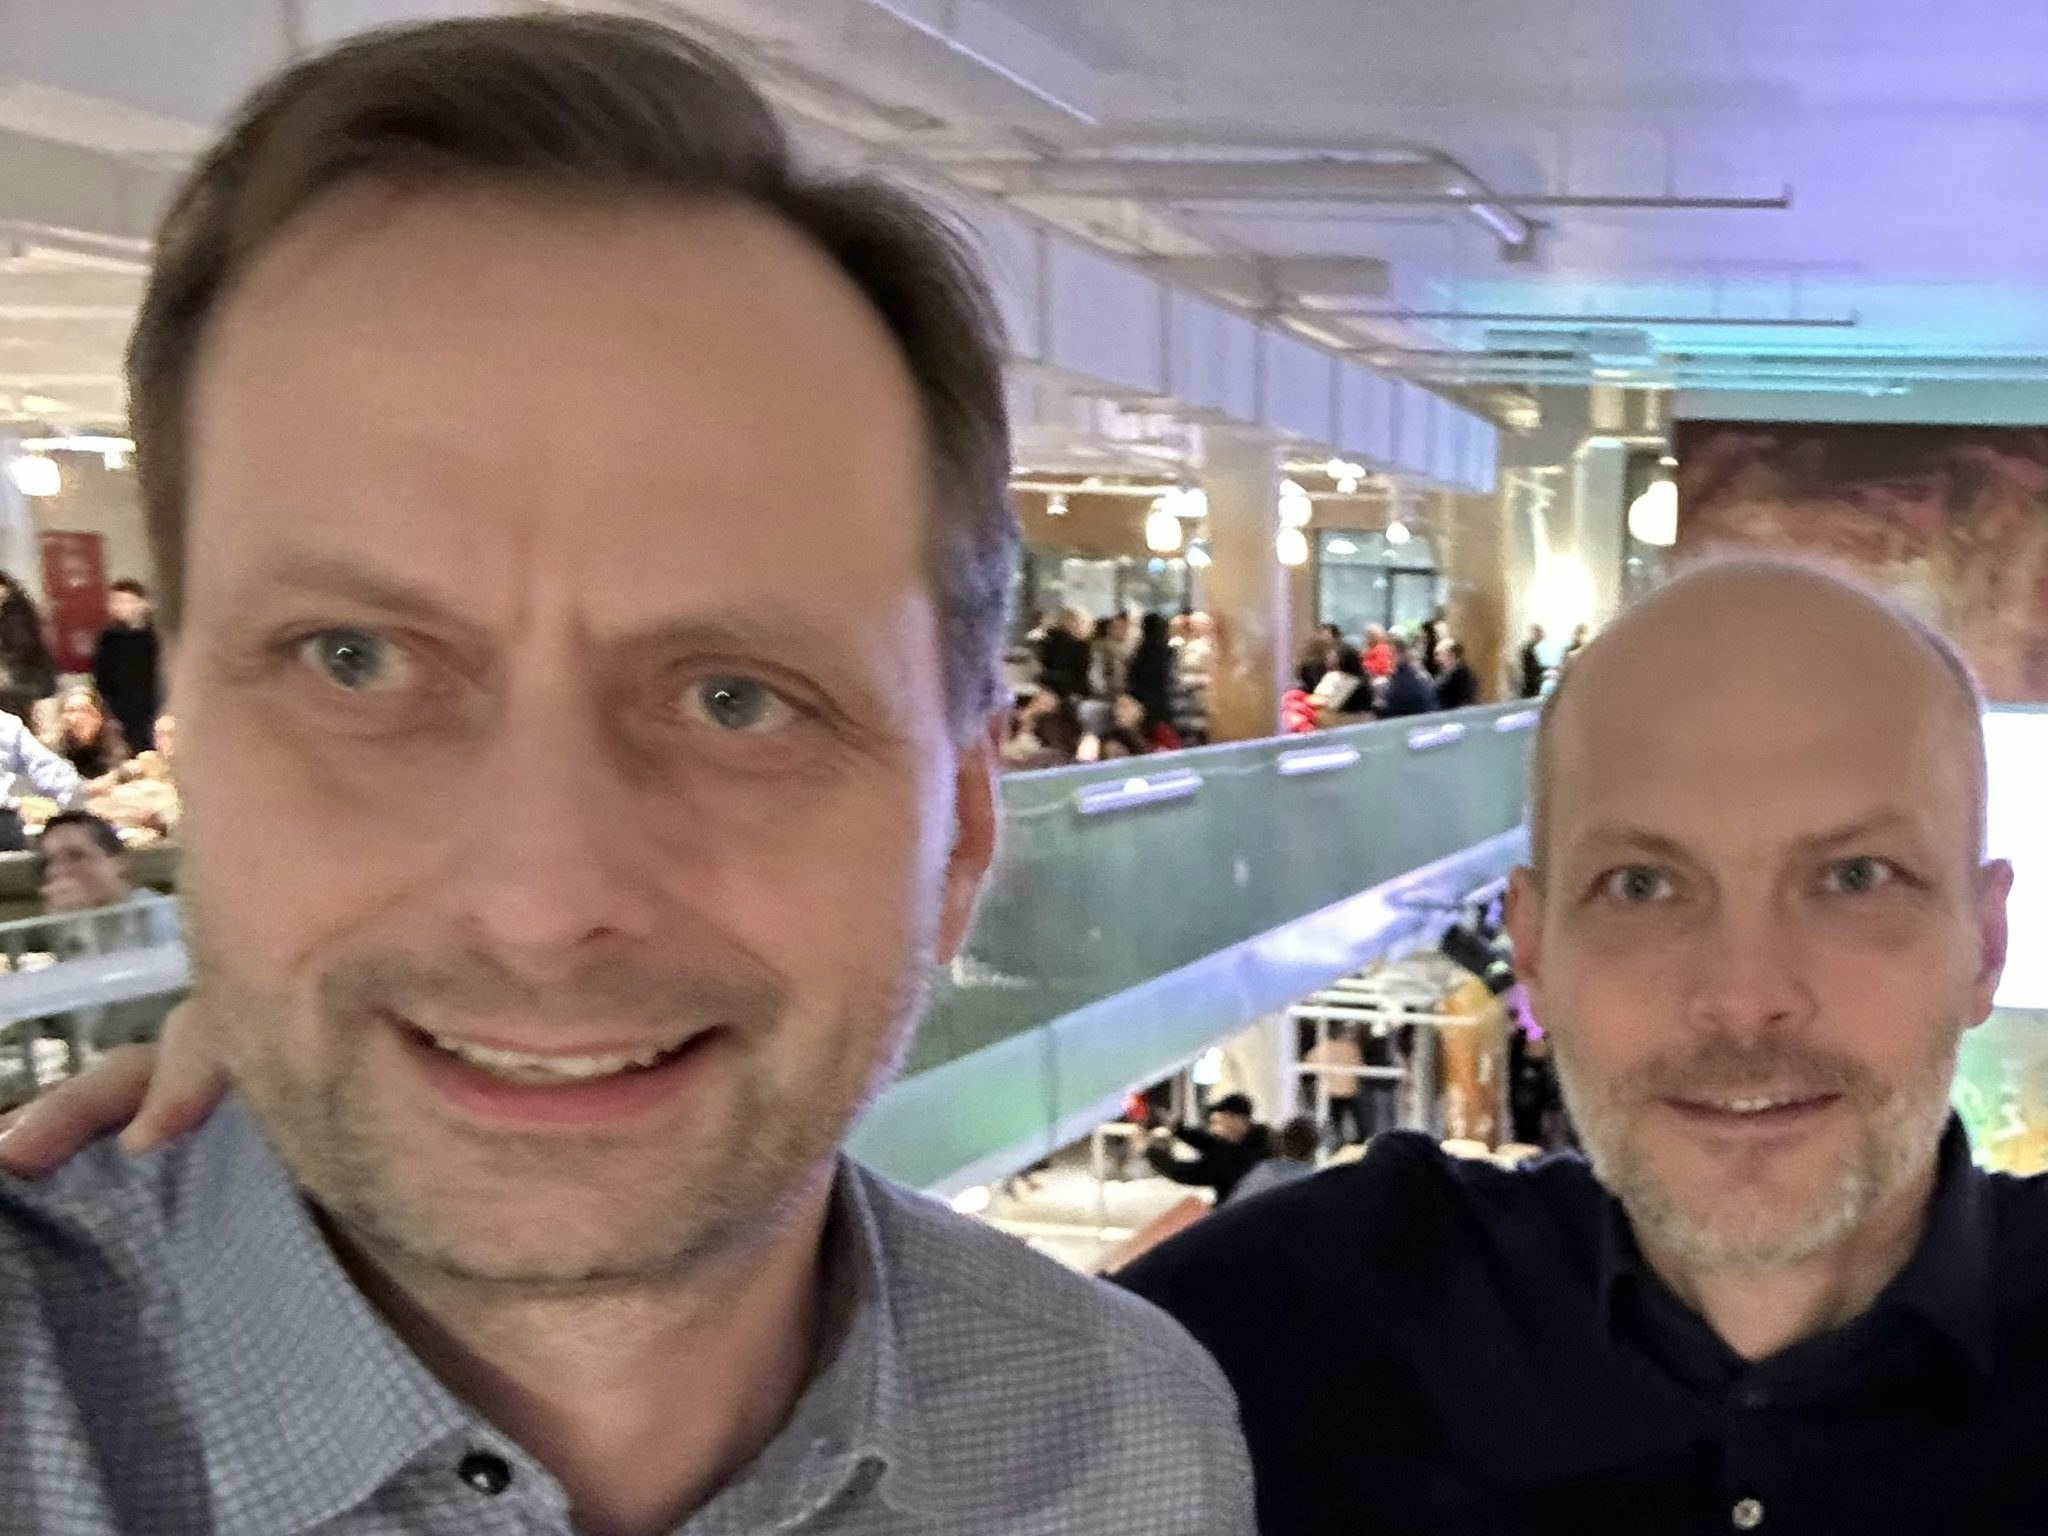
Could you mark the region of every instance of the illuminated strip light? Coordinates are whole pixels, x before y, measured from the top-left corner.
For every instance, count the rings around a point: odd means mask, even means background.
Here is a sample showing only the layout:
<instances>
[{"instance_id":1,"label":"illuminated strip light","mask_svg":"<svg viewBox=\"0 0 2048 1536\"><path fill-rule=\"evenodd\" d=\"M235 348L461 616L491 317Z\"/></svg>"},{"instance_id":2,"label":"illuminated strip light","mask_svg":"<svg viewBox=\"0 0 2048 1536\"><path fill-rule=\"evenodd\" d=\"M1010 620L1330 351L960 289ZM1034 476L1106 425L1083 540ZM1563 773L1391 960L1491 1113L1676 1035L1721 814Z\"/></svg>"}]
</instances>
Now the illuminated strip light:
<instances>
[{"instance_id":1,"label":"illuminated strip light","mask_svg":"<svg viewBox=\"0 0 2048 1536\"><path fill-rule=\"evenodd\" d=\"M1304 776L1334 771L1352 766L1362 759L1358 748L1348 746L1326 747L1301 749L1285 752L1279 757L1276 764L1278 773L1284 777Z\"/></svg>"},{"instance_id":2,"label":"illuminated strip light","mask_svg":"<svg viewBox=\"0 0 2048 1536\"><path fill-rule=\"evenodd\" d=\"M1528 709L1500 716L1493 723L1493 728L1496 732L1504 734L1534 728L1541 720L1541 711L1537 709Z\"/></svg>"},{"instance_id":3,"label":"illuminated strip light","mask_svg":"<svg viewBox=\"0 0 2048 1536\"><path fill-rule=\"evenodd\" d=\"M1151 777L1136 777L1116 783L1089 786L1076 791L1075 804L1080 814L1090 816L1110 813L1189 798L1198 792L1204 782L1200 774L1192 770L1181 769Z\"/></svg>"},{"instance_id":4,"label":"illuminated strip light","mask_svg":"<svg viewBox=\"0 0 2048 1536\"><path fill-rule=\"evenodd\" d=\"M1411 731L1407 738L1408 749L1413 752L1423 752L1435 750L1452 745L1462 740L1465 734L1465 727L1461 724L1447 724Z\"/></svg>"}]
</instances>

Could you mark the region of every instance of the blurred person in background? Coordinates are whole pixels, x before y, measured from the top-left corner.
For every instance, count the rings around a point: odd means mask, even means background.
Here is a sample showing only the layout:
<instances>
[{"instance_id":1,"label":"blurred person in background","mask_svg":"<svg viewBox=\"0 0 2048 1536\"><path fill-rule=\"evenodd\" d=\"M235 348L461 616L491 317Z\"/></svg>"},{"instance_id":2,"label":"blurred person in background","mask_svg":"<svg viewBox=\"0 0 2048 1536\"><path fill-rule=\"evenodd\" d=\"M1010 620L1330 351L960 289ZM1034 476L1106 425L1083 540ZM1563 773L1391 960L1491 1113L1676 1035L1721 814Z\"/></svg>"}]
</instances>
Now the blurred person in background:
<instances>
[{"instance_id":1,"label":"blurred person in background","mask_svg":"<svg viewBox=\"0 0 2048 1536\"><path fill-rule=\"evenodd\" d=\"M1384 626L1374 624L1367 627L1361 657L1366 675L1376 681L1384 680L1391 676L1396 662L1396 653L1392 635Z\"/></svg>"},{"instance_id":2,"label":"blurred person in background","mask_svg":"<svg viewBox=\"0 0 2048 1536\"><path fill-rule=\"evenodd\" d=\"M1542 695L1546 677L1546 669L1540 651L1546 636L1544 628L1540 625L1532 625L1527 640L1518 653L1518 674L1519 696L1525 699L1535 699Z\"/></svg>"},{"instance_id":3,"label":"blurred person in background","mask_svg":"<svg viewBox=\"0 0 2048 1536\"><path fill-rule=\"evenodd\" d=\"M89 784L107 778L129 760L131 753L121 724L114 718L95 688L85 683L66 689L59 699L60 729L56 749Z\"/></svg>"},{"instance_id":4,"label":"blurred person in background","mask_svg":"<svg viewBox=\"0 0 2048 1536\"><path fill-rule=\"evenodd\" d=\"M1185 1124L1158 1129L1146 1154L1152 1170L1178 1184L1213 1189L1218 1205L1228 1201L1246 1175L1273 1154L1275 1144L1272 1129L1257 1122L1251 1099L1240 1092L1217 1099L1208 1112L1206 1129ZM1193 1149L1193 1159L1174 1156L1174 1143Z\"/></svg>"},{"instance_id":5,"label":"blurred person in background","mask_svg":"<svg viewBox=\"0 0 2048 1536\"><path fill-rule=\"evenodd\" d=\"M1387 642L1395 661L1387 679L1385 692L1378 712L1385 719L1425 714L1438 709L1438 697L1434 685L1418 663L1411 643L1404 637L1393 637Z\"/></svg>"},{"instance_id":6,"label":"blurred person in background","mask_svg":"<svg viewBox=\"0 0 2048 1536\"><path fill-rule=\"evenodd\" d=\"M1083 610L1073 609L1067 612L1062 622L1054 624L1041 637L1036 648L1039 685L1071 701L1089 697L1092 657L1089 636L1093 633L1094 623Z\"/></svg>"},{"instance_id":7,"label":"blurred person in background","mask_svg":"<svg viewBox=\"0 0 2048 1536\"><path fill-rule=\"evenodd\" d=\"M1093 697L1113 701L1126 691L1128 669L1132 658L1133 644L1129 615L1121 611L1095 624L1091 643L1090 690Z\"/></svg>"},{"instance_id":8,"label":"blurred person in background","mask_svg":"<svg viewBox=\"0 0 2048 1536\"><path fill-rule=\"evenodd\" d=\"M1176 655L1170 643L1168 619L1162 614L1148 611L1141 620L1140 637L1126 667L1123 693L1136 700L1143 710L1143 730L1149 740L1161 740L1162 730L1173 733L1173 746L1179 746L1178 733L1173 731L1177 678Z\"/></svg>"},{"instance_id":9,"label":"blurred person in background","mask_svg":"<svg viewBox=\"0 0 2048 1536\"><path fill-rule=\"evenodd\" d=\"M1478 702L1476 678L1466 659L1462 642L1447 638L1436 649L1435 686L1439 708L1447 711L1470 707Z\"/></svg>"},{"instance_id":10,"label":"blurred person in background","mask_svg":"<svg viewBox=\"0 0 2048 1536\"><path fill-rule=\"evenodd\" d=\"M1361 652L1346 640L1339 625L1331 621L1320 626L1319 633L1322 638L1322 665L1318 675L1333 670L1340 670L1352 675L1364 676Z\"/></svg>"},{"instance_id":11,"label":"blurred person in background","mask_svg":"<svg viewBox=\"0 0 2048 1536\"><path fill-rule=\"evenodd\" d=\"M39 739L22 720L10 713L0 712L0 851L20 851L27 845L17 803L30 795L51 801L61 810L79 805L87 788L70 761Z\"/></svg>"},{"instance_id":12,"label":"blurred person in background","mask_svg":"<svg viewBox=\"0 0 2048 1536\"><path fill-rule=\"evenodd\" d=\"M178 942L179 931L175 904L165 895L136 888L129 867L129 855L113 825L86 811L66 811L51 819L38 838L34 861L44 913L77 918L57 931L55 947L60 959L71 959ZM158 995L77 1010L46 1023L46 1031L64 1040L74 1067L83 1065L93 1051L155 1039L171 1006L171 1000Z\"/></svg>"},{"instance_id":13,"label":"blurred person in background","mask_svg":"<svg viewBox=\"0 0 2048 1536\"><path fill-rule=\"evenodd\" d=\"M1417 653L1425 668L1434 679L1442 672L1441 647L1449 638L1446 609L1439 605L1430 617L1420 625L1417 637Z\"/></svg>"},{"instance_id":14,"label":"blurred person in background","mask_svg":"<svg viewBox=\"0 0 2048 1536\"><path fill-rule=\"evenodd\" d=\"M0 710L26 720L35 701L51 696L56 690L57 672L49 647L41 615L35 603L21 583L9 573L0 570Z\"/></svg>"},{"instance_id":15,"label":"blurred person in background","mask_svg":"<svg viewBox=\"0 0 2048 1536\"><path fill-rule=\"evenodd\" d=\"M1027 770L1061 766L1074 761L1083 736L1073 701L1042 687L1033 691L1016 710L1013 732L1002 751L1006 769Z\"/></svg>"},{"instance_id":16,"label":"blurred person in background","mask_svg":"<svg viewBox=\"0 0 2048 1536\"><path fill-rule=\"evenodd\" d=\"M153 730L162 702L160 646L148 590L139 580L120 580L112 584L109 594L110 624L97 639L91 666L92 680L133 751L147 751L154 745Z\"/></svg>"},{"instance_id":17,"label":"blurred person in background","mask_svg":"<svg viewBox=\"0 0 2048 1536\"><path fill-rule=\"evenodd\" d=\"M1329 1126L1337 1147L1366 1141L1368 1133L1358 1107L1362 1081L1354 1070L1366 1065L1355 1021L1341 1020L1329 1024L1327 1037L1311 1045L1303 1057L1305 1065L1321 1069L1315 1073L1328 1106Z\"/></svg>"},{"instance_id":18,"label":"blurred person in background","mask_svg":"<svg viewBox=\"0 0 2048 1536\"><path fill-rule=\"evenodd\" d=\"M1575 627L1572 637L1561 659L1560 666L1567 665L1575 659L1588 645L1590 637L1590 626L1583 623Z\"/></svg>"},{"instance_id":19,"label":"blurred person in background","mask_svg":"<svg viewBox=\"0 0 2048 1536\"><path fill-rule=\"evenodd\" d=\"M1316 1171L1315 1160L1320 1144L1320 1131L1313 1117L1302 1115L1290 1119L1279 1130L1274 1142L1274 1154L1254 1166L1238 1184L1231 1197L1234 1202L1243 1202L1267 1190L1278 1188L1311 1175Z\"/></svg>"}]
</instances>

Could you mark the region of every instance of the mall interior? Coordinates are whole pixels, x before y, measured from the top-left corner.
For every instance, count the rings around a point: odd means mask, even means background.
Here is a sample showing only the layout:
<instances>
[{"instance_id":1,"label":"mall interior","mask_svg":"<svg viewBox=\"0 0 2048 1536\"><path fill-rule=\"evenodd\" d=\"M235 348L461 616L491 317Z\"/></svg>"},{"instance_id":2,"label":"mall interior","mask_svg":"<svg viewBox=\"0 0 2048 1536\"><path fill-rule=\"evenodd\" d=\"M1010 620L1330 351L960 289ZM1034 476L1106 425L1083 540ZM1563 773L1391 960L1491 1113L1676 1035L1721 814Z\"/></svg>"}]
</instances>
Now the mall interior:
<instances>
[{"instance_id":1,"label":"mall interior","mask_svg":"<svg viewBox=\"0 0 2048 1536\"><path fill-rule=\"evenodd\" d=\"M2048 9L1996 0L1874 6L1839 0L1589 0L1569 6L1427 0L643 0L742 63L818 158L894 176L953 212L990 272L1002 313L1022 555L1015 573L1000 853L963 952L944 969L906 1065L854 1132L862 1160L1083 1270L1109 1273L1210 1209L1214 1169L1172 1131L1243 1095L1276 1156L1290 1122L1310 1120L1307 1162L1340 1161L1397 1127L1508 1165L1572 1145L1541 1025L1527 1010L1501 924L1504 882L1526 853L1525 784L1541 702L1580 645L1703 548L1802 550L1852 565L1958 641L1990 697L1992 851L2016 862L2014 955L1993 1021L1968 1039L1955 1101L1984 1165L2048 1171L2048 896L2048 844L2032 846L2048 743L2048 222L2026 212L2048 162ZM450 0L193 0L177 6L42 2L0 6L0 497L0 564L38 611L50 669L19 711L80 771L79 802L119 827L133 884L175 893L180 846L168 698L105 699L100 718L131 720L125 764L94 748L91 701L73 709L129 582L154 589L121 367L165 199L244 93L291 57L372 25L505 8ZM176 938L108 928L105 907L50 901L38 835L60 799L18 781L0 859L0 1103L27 1100L169 1005L189 980Z\"/></svg>"}]
</instances>

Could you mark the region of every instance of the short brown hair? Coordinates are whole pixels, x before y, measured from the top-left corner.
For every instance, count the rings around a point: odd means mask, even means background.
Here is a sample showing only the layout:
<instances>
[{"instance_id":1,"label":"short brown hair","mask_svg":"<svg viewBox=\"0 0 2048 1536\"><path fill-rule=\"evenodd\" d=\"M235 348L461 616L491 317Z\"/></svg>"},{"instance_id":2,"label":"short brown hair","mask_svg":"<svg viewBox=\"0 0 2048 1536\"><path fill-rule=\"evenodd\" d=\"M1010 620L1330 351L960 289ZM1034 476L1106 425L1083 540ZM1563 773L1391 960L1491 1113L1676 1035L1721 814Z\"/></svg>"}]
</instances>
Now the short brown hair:
<instances>
[{"instance_id":1,"label":"short brown hair","mask_svg":"<svg viewBox=\"0 0 2048 1536\"><path fill-rule=\"evenodd\" d=\"M966 727L1001 705L1000 660L1019 534L1007 489L1010 460L998 313L972 254L952 226L906 192L871 178L832 178L799 169L786 134L763 98L735 67L689 37L655 23L615 16L541 14L446 21L368 33L294 66L257 90L186 182L167 214L126 364L138 470L168 631L182 620L191 386L208 325L254 262L308 208L344 188L379 186L412 193L494 186L572 203L741 201L777 215L822 250L860 290L889 328L916 386L927 438L934 497L927 548L950 711Z\"/></svg>"}]
</instances>

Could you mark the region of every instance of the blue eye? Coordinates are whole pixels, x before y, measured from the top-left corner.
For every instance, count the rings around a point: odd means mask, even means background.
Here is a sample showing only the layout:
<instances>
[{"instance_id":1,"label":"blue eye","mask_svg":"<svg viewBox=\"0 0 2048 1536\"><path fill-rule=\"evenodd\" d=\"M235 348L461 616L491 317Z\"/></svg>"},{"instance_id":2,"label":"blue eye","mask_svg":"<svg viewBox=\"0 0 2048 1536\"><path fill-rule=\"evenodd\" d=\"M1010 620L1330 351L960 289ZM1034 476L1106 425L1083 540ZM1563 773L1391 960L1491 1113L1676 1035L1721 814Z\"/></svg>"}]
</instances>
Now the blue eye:
<instances>
[{"instance_id":1,"label":"blue eye","mask_svg":"<svg viewBox=\"0 0 2048 1536\"><path fill-rule=\"evenodd\" d=\"M686 694L685 709L693 718L730 733L760 733L780 728L797 718L795 709L774 690L757 681L742 677L713 678L692 685Z\"/></svg>"},{"instance_id":2,"label":"blue eye","mask_svg":"<svg viewBox=\"0 0 2048 1536\"><path fill-rule=\"evenodd\" d=\"M371 632L352 629L330 629L314 634L300 643L300 656L329 682L346 691L359 694L378 691L391 686L400 669L399 652L389 641Z\"/></svg>"},{"instance_id":3,"label":"blue eye","mask_svg":"<svg viewBox=\"0 0 2048 1536\"><path fill-rule=\"evenodd\" d=\"M1600 894L1624 906L1641 906L1669 900L1673 892L1672 882L1661 872L1649 866L1626 866L1605 874L1599 883Z\"/></svg>"},{"instance_id":4,"label":"blue eye","mask_svg":"<svg viewBox=\"0 0 2048 1536\"><path fill-rule=\"evenodd\" d=\"M1867 855L1839 861L1829 866L1824 876L1824 887L1831 894L1852 896L1872 893L1891 884L1900 872L1887 860Z\"/></svg>"}]
</instances>

